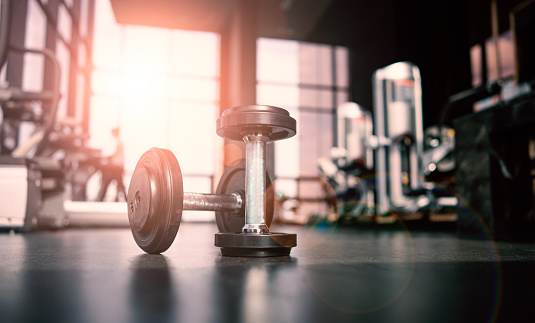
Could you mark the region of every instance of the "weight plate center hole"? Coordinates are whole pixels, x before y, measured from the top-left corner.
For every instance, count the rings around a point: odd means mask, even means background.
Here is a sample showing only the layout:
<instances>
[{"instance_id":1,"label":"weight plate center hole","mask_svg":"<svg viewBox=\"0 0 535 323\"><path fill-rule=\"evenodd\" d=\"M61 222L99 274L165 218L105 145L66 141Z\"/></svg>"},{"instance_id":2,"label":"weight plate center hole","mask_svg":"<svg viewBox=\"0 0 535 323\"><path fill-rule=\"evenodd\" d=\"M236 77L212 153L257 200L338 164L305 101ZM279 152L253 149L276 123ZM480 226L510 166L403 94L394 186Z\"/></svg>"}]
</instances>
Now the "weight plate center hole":
<instances>
[{"instance_id":1,"label":"weight plate center hole","mask_svg":"<svg viewBox=\"0 0 535 323\"><path fill-rule=\"evenodd\" d=\"M141 195L140 191L136 191L134 201L134 207L135 209L139 208L139 206L141 202Z\"/></svg>"},{"instance_id":2,"label":"weight plate center hole","mask_svg":"<svg viewBox=\"0 0 535 323\"><path fill-rule=\"evenodd\" d=\"M134 195L133 199L130 203L131 213L133 217L134 224L137 229L142 229L145 224L147 216L146 211L148 210L145 210L141 209L142 197L142 193L138 190Z\"/></svg>"}]
</instances>

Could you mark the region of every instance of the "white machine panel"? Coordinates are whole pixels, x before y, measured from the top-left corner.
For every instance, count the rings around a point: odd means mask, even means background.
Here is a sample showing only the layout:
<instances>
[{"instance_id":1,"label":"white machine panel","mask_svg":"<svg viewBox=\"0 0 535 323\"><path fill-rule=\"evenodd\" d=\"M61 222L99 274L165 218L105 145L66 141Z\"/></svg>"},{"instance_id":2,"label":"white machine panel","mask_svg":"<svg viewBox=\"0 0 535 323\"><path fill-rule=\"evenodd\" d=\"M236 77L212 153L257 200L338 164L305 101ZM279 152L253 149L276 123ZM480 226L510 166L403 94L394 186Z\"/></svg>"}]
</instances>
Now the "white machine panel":
<instances>
[{"instance_id":1,"label":"white machine panel","mask_svg":"<svg viewBox=\"0 0 535 323\"><path fill-rule=\"evenodd\" d=\"M0 168L0 227L12 227L14 228L23 226L26 213L28 193L28 171L26 167L21 165L2 165Z\"/></svg>"}]
</instances>

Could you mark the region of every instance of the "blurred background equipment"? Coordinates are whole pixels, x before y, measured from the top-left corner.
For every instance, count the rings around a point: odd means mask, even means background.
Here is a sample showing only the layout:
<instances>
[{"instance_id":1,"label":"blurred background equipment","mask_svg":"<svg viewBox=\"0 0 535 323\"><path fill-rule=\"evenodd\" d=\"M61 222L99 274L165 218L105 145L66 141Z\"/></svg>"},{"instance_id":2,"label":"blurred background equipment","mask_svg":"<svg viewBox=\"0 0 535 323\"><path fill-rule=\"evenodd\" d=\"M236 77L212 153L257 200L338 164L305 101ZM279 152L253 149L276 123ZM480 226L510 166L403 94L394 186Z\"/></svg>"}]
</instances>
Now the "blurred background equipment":
<instances>
[{"instance_id":1,"label":"blurred background equipment","mask_svg":"<svg viewBox=\"0 0 535 323\"><path fill-rule=\"evenodd\" d=\"M340 104L337 110L338 118L338 131L337 142L341 145L332 149L332 161L325 159L318 159L318 166L335 190L341 220L370 221L369 216L388 216L392 211L402 217L412 216L421 219L429 216L430 212L443 212L445 208L453 208L457 202L455 197L441 194L435 189L435 185L428 179L440 172L451 172L455 167L453 160L454 140L452 128L430 127L424 134L423 127L421 79L419 70L413 63L399 62L376 71L373 78L375 101L372 126L372 114L355 103L349 102ZM362 215L367 215L366 220L358 218ZM327 197L330 202L334 201L332 197Z\"/></svg>"},{"instance_id":2,"label":"blurred background equipment","mask_svg":"<svg viewBox=\"0 0 535 323\"><path fill-rule=\"evenodd\" d=\"M0 36L0 51L1 64L4 65L9 52L22 53L32 53L42 55L49 61L52 66L51 72L52 76L51 89L37 92L26 91L20 87L3 84L0 88L0 102L3 117L0 132L1 145L0 146L2 174L0 181L1 195L6 198L4 206L13 203L18 211L11 215L5 208L2 215L2 226L28 230L38 226L43 227L55 228L62 227L65 215L63 205L64 176L61 161L50 157L53 149L52 144L55 140L54 126L56 122L57 109L60 95L60 66L53 52L47 49L41 50L15 47L10 45L11 15L12 1L2 1L1 7ZM24 122L34 125L34 133L23 143L19 141L19 133Z\"/></svg>"},{"instance_id":3,"label":"blurred background equipment","mask_svg":"<svg viewBox=\"0 0 535 323\"><path fill-rule=\"evenodd\" d=\"M424 192L428 189L423 185L423 123L421 79L418 67L409 63L399 62L375 71L373 79L374 99L374 125L376 144L375 158L377 177L377 201L380 214L391 211L405 213L415 213L431 205L432 199Z\"/></svg>"},{"instance_id":4,"label":"blurred background equipment","mask_svg":"<svg viewBox=\"0 0 535 323\"><path fill-rule=\"evenodd\" d=\"M264 0L216 2L209 0L191 4L182 1L149 5L143 1L101 0L44 1L26 0L21 2L3 1L0 37L2 126L0 152L7 169L26 165L26 191L39 186L39 200L24 223L42 228L68 225L128 225L113 203L124 206L125 186L129 184L138 158L152 146L166 147L181 156L185 189L210 194L218 190L215 179L245 156L245 143L226 138L216 140L211 135L217 118L227 108L245 103L283 106L297 119L300 128L295 140L267 144L266 168L274 194L274 217L281 222L302 224L319 219L342 224L377 223L411 219L425 223L441 222L458 223L463 232L462 220L457 221L459 201L474 199L474 206L500 190L489 184L485 194L471 194L480 181L504 184L516 177L530 178L513 185L514 196L532 195L529 152L530 134L519 131L513 145L498 144L490 129L502 129L487 123L489 156L489 171L476 178L458 174L473 174L459 156L484 144L469 136L458 137L477 119L494 120L494 112L511 120L530 120L532 84L530 32L533 1L469 3L485 11L460 10L464 3L420 3L390 4L392 13L341 1L291 1L280 4ZM404 13L409 34L398 31L394 12ZM459 23L446 28L436 19L428 20L427 11ZM197 215L184 211L184 220L213 221L213 214ZM369 18L381 12L383 20L356 19L349 13L370 11ZM531 222L531 198L523 198L522 217ZM359 38L346 30L373 29L375 37ZM492 214L498 214L503 207L492 198ZM115 128L121 128L120 145L110 132ZM214 18L204 21L192 18L201 12ZM90 201L103 201L110 209L106 210ZM339 24L329 24L331 17L338 17ZM97 211L93 222L85 215ZM499 106L513 115L498 113ZM513 153L503 150L518 144ZM371 38L383 40L378 45ZM390 48L386 44L403 44Z\"/></svg>"},{"instance_id":5,"label":"blurred background equipment","mask_svg":"<svg viewBox=\"0 0 535 323\"><path fill-rule=\"evenodd\" d=\"M331 158L318 158L318 167L320 171L335 191L335 196L328 197L331 208L337 209L341 218L357 218L364 214L370 215L373 211L375 206L373 186L367 178L373 174L373 152L367 141L372 136L373 126L371 113L354 102L344 102L337 107L337 133L336 139L340 146L331 148Z\"/></svg>"},{"instance_id":6,"label":"blurred background equipment","mask_svg":"<svg viewBox=\"0 0 535 323\"><path fill-rule=\"evenodd\" d=\"M65 82L64 78L70 77L69 70L77 77L89 72L87 67L76 64L69 66L61 56L61 48L68 46L73 56L86 54L80 51L89 41L80 37L81 26L69 26L73 35L68 35L63 24L51 29L42 29L59 41L52 46L44 45L38 33L31 33L21 39L20 30L26 30L26 19L20 19L18 13L22 11L35 18L27 28L41 28L38 24L54 21L49 8L43 7L41 2L17 2L6 0L1 2L0 41L0 56L4 74L8 81L0 84L0 105L3 110L0 131L0 163L2 170L0 189L6 206L11 204L17 211L13 213L3 207L0 222L1 227L25 230L51 228L58 229L69 223L70 217L76 217L76 212L70 215L64 206L67 200L87 200L86 189L89 178L103 168L100 150L88 147L87 123L83 122L83 109L66 108L68 104L84 105L84 101L75 100L74 95L85 96L70 82ZM26 48L27 44L51 47L42 49ZM64 6L55 5L61 20ZM76 78L81 84L85 80ZM40 9L44 15L39 17ZM81 23L78 19L72 23Z\"/></svg>"}]
</instances>

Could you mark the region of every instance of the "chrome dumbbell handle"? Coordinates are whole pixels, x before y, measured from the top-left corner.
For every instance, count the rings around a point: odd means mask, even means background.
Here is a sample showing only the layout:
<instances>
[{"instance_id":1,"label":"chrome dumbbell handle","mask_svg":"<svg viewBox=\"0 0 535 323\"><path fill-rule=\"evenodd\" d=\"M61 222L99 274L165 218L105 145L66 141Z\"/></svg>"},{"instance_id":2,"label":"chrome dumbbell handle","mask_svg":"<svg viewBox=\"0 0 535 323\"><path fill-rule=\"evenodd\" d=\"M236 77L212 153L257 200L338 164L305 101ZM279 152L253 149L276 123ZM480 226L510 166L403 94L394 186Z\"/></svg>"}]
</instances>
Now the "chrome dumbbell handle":
<instances>
[{"instance_id":1,"label":"chrome dumbbell handle","mask_svg":"<svg viewBox=\"0 0 535 323\"><path fill-rule=\"evenodd\" d=\"M242 196L238 193L228 194L222 195L184 192L183 197L183 210L212 211L223 211L238 212L242 208L243 202Z\"/></svg>"},{"instance_id":2,"label":"chrome dumbbell handle","mask_svg":"<svg viewBox=\"0 0 535 323\"><path fill-rule=\"evenodd\" d=\"M266 145L270 138L265 136L260 132L249 132L242 137L246 144L246 161L245 202L245 224L242 231L246 233L268 233L269 229L265 221L266 217L265 215L264 200L266 177Z\"/></svg>"}]
</instances>

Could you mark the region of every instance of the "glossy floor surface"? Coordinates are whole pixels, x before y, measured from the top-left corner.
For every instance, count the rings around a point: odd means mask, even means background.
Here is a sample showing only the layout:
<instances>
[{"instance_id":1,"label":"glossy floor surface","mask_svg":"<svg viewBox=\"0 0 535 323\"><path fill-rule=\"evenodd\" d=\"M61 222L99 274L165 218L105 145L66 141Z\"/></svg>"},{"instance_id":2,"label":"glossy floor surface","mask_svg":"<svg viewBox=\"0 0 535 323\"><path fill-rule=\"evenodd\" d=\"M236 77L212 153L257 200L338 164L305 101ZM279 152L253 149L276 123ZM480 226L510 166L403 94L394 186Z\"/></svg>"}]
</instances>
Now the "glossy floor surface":
<instances>
[{"instance_id":1,"label":"glossy floor surface","mask_svg":"<svg viewBox=\"0 0 535 323\"><path fill-rule=\"evenodd\" d=\"M359 229L318 226L311 229L278 226L277 231L298 233L298 245L288 257L258 259L222 257L213 245L216 224L183 223L173 246L162 255L146 255L137 247L128 229L66 229L53 232L37 232L22 234L0 233L0 322L374 322L535 322L535 244L529 244L462 239L453 233L415 232L401 228L394 230Z\"/></svg>"}]
</instances>

